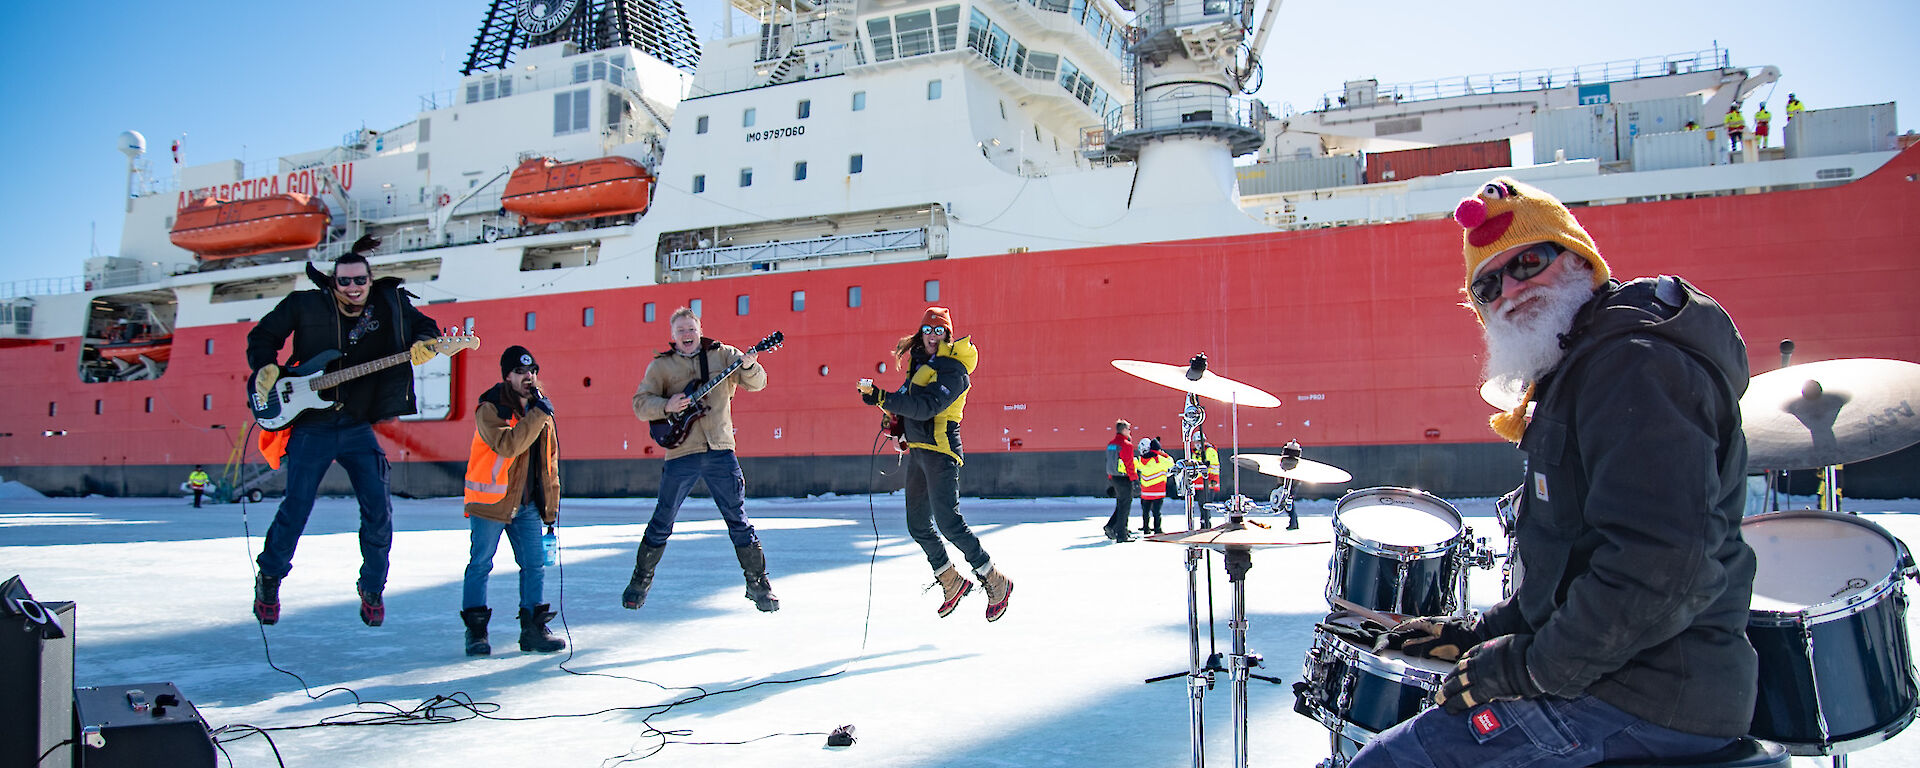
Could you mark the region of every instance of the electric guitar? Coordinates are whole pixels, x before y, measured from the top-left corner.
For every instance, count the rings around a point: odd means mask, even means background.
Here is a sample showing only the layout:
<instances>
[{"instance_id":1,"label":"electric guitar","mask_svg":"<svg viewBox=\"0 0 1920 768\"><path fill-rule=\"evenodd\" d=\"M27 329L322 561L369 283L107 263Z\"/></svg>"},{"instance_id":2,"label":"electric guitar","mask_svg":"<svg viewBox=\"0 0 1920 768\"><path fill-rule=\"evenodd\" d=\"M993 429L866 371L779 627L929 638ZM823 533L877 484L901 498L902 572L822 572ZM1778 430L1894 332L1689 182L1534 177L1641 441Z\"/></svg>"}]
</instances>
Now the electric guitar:
<instances>
[{"instance_id":1,"label":"electric guitar","mask_svg":"<svg viewBox=\"0 0 1920 768\"><path fill-rule=\"evenodd\" d=\"M695 381L688 384L683 393L690 399L690 406L676 413L668 413L665 418L650 421L649 426L650 437L663 448L672 449L682 444L690 434L694 423L712 409L701 400L705 395L745 363L744 356L705 382ZM778 348L784 341L784 334L776 330L744 353L760 353Z\"/></svg>"},{"instance_id":2,"label":"electric guitar","mask_svg":"<svg viewBox=\"0 0 1920 768\"><path fill-rule=\"evenodd\" d=\"M344 355L340 350L325 350L310 360L285 370L266 396L260 394L257 381L262 372L257 371L248 377L247 401L256 421L264 430L277 431L285 428L306 411L330 407L334 401L323 398L320 393L349 381L410 361L411 351L405 351L333 372L325 372L325 366ZM470 331L427 340L436 353L449 356L465 350L480 348L480 339Z\"/></svg>"}]
</instances>

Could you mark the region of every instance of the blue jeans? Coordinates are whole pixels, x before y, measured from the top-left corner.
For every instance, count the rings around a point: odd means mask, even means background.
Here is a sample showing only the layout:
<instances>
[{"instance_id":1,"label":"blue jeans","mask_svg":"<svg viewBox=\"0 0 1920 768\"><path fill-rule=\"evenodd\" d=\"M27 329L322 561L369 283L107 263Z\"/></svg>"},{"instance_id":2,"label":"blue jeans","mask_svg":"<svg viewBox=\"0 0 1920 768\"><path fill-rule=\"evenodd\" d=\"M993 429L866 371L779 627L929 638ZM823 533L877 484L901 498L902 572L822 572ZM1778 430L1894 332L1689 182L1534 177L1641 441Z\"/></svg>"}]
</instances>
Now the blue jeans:
<instances>
[{"instance_id":1,"label":"blue jeans","mask_svg":"<svg viewBox=\"0 0 1920 768\"><path fill-rule=\"evenodd\" d=\"M703 481L725 520L731 541L736 548L757 545L757 535L744 510L744 477L733 450L723 450L698 453L665 461L656 506L643 538L643 544L652 547L664 546L671 533L679 509L697 481Z\"/></svg>"},{"instance_id":2,"label":"blue jeans","mask_svg":"<svg viewBox=\"0 0 1920 768\"><path fill-rule=\"evenodd\" d=\"M537 503L528 503L521 506L509 522L504 523L477 516L469 516L471 535L470 558L465 570L462 608L486 607L487 603L487 585L501 536L505 532L519 570L519 606L529 612L543 603L544 553L541 542L542 515Z\"/></svg>"},{"instance_id":3,"label":"blue jeans","mask_svg":"<svg viewBox=\"0 0 1920 768\"><path fill-rule=\"evenodd\" d=\"M1712 752L1731 743L1734 739L1682 733L1644 721L1586 693L1572 699L1542 697L1511 701L1497 701L1454 716L1437 706L1380 734L1354 757L1350 768L1440 768L1447 765L1463 768L1510 768L1516 766L1584 767L1605 761L1684 757Z\"/></svg>"},{"instance_id":4,"label":"blue jeans","mask_svg":"<svg viewBox=\"0 0 1920 768\"><path fill-rule=\"evenodd\" d=\"M357 587L375 594L382 592L387 578L392 537L392 518L389 491L389 463L369 424L330 414L294 426L283 462L286 480L285 495L265 536L263 550L256 560L263 575L282 579L290 572L292 559L315 502L318 487L331 464L337 461L347 473L360 505L359 543L362 561Z\"/></svg>"}]
</instances>

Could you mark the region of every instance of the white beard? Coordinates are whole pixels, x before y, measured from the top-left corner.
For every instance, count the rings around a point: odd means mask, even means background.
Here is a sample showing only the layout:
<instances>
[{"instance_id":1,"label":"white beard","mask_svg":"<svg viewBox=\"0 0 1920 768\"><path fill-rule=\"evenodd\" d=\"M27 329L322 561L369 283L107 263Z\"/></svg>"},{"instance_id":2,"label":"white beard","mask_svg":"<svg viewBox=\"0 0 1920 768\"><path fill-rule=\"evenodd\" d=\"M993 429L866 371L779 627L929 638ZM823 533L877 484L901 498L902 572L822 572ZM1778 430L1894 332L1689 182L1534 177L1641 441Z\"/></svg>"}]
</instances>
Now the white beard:
<instances>
[{"instance_id":1,"label":"white beard","mask_svg":"<svg viewBox=\"0 0 1920 768\"><path fill-rule=\"evenodd\" d=\"M1592 272L1587 269L1566 269L1550 284L1526 287L1517 295L1538 298L1522 317L1511 312L1519 306L1510 300L1498 315L1486 315L1484 329L1487 353L1483 376L1516 395L1550 370L1561 360L1565 350L1560 347L1559 334L1566 332L1580 308L1593 297ZM1570 252L1562 258L1580 258Z\"/></svg>"}]
</instances>

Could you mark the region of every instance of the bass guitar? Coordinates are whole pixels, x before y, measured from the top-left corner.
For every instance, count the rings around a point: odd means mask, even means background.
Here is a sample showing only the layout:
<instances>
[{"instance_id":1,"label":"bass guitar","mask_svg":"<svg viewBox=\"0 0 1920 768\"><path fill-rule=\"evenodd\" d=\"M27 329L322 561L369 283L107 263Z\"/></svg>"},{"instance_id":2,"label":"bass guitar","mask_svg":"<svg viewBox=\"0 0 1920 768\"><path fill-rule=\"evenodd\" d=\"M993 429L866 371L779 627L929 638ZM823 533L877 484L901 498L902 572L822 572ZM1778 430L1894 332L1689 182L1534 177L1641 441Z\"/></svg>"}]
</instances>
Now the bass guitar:
<instances>
[{"instance_id":1,"label":"bass guitar","mask_svg":"<svg viewBox=\"0 0 1920 768\"><path fill-rule=\"evenodd\" d=\"M649 436L663 448L672 449L682 444L690 434L694 423L712 409L701 399L746 362L744 356L708 380L690 382L683 392L690 400L690 406L676 413L668 413L665 418L649 421ZM775 330L743 354L766 352L778 348L784 341L784 333Z\"/></svg>"},{"instance_id":2,"label":"bass guitar","mask_svg":"<svg viewBox=\"0 0 1920 768\"><path fill-rule=\"evenodd\" d=\"M284 429L306 411L331 407L334 401L323 398L320 392L337 387L346 382L410 361L410 350L332 372L325 372L325 367L344 354L338 350L327 350L298 365L284 370L267 395L260 394L257 382L265 367L248 377L247 398L253 417L264 430L273 431ZM462 351L479 348L481 339L469 332L427 340L437 354L450 356Z\"/></svg>"}]
</instances>

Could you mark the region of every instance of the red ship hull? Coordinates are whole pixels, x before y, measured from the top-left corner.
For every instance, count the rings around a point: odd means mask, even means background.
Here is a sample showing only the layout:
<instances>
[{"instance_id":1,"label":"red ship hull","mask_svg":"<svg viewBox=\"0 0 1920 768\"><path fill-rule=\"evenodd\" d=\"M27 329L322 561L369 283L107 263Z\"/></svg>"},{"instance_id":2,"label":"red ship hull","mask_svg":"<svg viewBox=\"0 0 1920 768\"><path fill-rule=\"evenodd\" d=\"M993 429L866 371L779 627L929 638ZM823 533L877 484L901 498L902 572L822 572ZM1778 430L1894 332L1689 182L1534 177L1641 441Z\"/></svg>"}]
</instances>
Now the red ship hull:
<instances>
[{"instance_id":1,"label":"red ship hull","mask_svg":"<svg viewBox=\"0 0 1920 768\"><path fill-rule=\"evenodd\" d=\"M644 212L648 208L652 176L639 162L623 157L605 157L562 165L546 157L526 160L511 174L502 197L502 207L525 218L528 223L543 223Z\"/></svg>"},{"instance_id":2,"label":"red ship hull","mask_svg":"<svg viewBox=\"0 0 1920 768\"><path fill-rule=\"evenodd\" d=\"M286 193L229 202L206 198L194 202L179 211L170 235L172 244L201 256L201 260L218 260L278 251L313 248L323 240L331 216L324 203L305 194Z\"/></svg>"},{"instance_id":3,"label":"red ship hull","mask_svg":"<svg viewBox=\"0 0 1920 768\"><path fill-rule=\"evenodd\" d=\"M888 353L930 302L952 307L957 333L973 336L981 352L964 424L966 493L1003 495L1098 494L1103 485L1097 458L1116 417L1132 420L1138 433L1177 445L1181 395L1115 371L1108 360L1126 358L1176 363L1206 351L1215 371L1278 395L1279 409L1241 409L1235 424L1225 406L1209 405L1208 431L1218 445L1268 449L1297 438L1313 457L1353 472L1351 487L1410 485L1445 494L1479 495L1507 490L1519 476L1517 453L1490 433L1477 388L1481 343L1470 311L1462 307L1458 226L1442 220L756 275L664 285L425 306L442 326L472 318L492 349L522 343L540 355L544 385L562 411L569 494L646 495L659 479L650 462L662 456L628 402L651 354L666 346L668 313L691 299L704 299L707 335L742 345L781 329L788 344L764 357L770 387L735 400L738 451L749 463L750 490L760 495L863 491L884 482L869 471L878 415L857 400L856 379L899 383ZM1920 360L1920 271L1914 268L1920 225L1920 150L1915 148L1863 179L1838 187L1580 208L1578 214L1619 276L1681 274L1721 301L1746 337L1754 373L1778 368L1777 341L1793 338L1799 363L1856 356ZM237 395L247 323L176 328L183 349L217 348L219 355L182 357L161 380L82 385L72 378L79 340L0 349L0 358L22 388L51 404L22 401L0 415L0 463L31 484L54 491L161 492L185 464L222 462L249 413ZM453 419L381 425L400 493L455 494L471 434L473 398L499 378L492 357L456 356ZM1914 495L1913 449L1881 461L1901 461L1896 495ZM1869 464L1850 466L1849 494L1876 495L1860 478ZM727 311L741 294L757 298L747 316ZM811 297L802 313L790 310L794 290ZM588 307L598 310L595 327L573 321ZM528 313L554 319L522 332ZM862 305L847 306L851 286L862 286Z\"/></svg>"}]
</instances>

